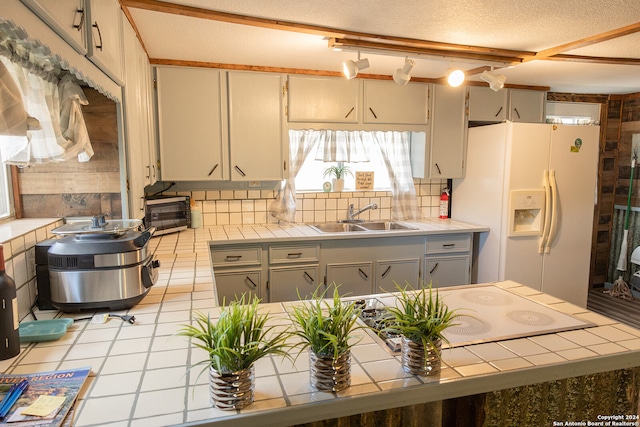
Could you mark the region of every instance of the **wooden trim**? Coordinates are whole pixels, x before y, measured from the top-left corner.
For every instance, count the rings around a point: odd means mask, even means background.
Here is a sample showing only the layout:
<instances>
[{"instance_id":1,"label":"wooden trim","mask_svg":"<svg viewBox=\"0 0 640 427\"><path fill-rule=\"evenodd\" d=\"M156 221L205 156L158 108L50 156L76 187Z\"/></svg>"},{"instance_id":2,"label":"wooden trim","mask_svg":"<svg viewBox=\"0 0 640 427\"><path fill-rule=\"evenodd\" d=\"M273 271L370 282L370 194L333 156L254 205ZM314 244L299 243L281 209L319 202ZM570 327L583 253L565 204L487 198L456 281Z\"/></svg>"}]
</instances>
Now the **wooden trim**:
<instances>
[{"instance_id":1,"label":"wooden trim","mask_svg":"<svg viewBox=\"0 0 640 427\"><path fill-rule=\"evenodd\" d=\"M604 64L621 65L633 65L635 66L640 65L640 58L605 57L597 57L573 55L568 55L561 54L550 57L543 58L544 60L555 61L575 62L586 63Z\"/></svg>"},{"instance_id":2,"label":"wooden trim","mask_svg":"<svg viewBox=\"0 0 640 427\"><path fill-rule=\"evenodd\" d=\"M137 26L131 14L129 9L125 6L121 5L121 8L128 21L131 25L134 31L139 42L140 42L143 49L147 56L149 58L149 54L144 42L141 36Z\"/></svg>"},{"instance_id":3,"label":"wooden trim","mask_svg":"<svg viewBox=\"0 0 640 427\"><path fill-rule=\"evenodd\" d=\"M23 218L24 212L22 203L22 199L20 191L20 187L18 173L18 167L12 164L10 168L11 174L12 190L13 202L14 206L15 218L18 219Z\"/></svg>"},{"instance_id":4,"label":"wooden trim","mask_svg":"<svg viewBox=\"0 0 640 427\"><path fill-rule=\"evenodd\" d=\"M554 56L563 52L569 51L599 43L638 32L640 32L640 22L638 22L627 26L595 35L584 38L558 46L543 50L536 53L533 59L542 59Z\"/></svg>"}]
</instances>

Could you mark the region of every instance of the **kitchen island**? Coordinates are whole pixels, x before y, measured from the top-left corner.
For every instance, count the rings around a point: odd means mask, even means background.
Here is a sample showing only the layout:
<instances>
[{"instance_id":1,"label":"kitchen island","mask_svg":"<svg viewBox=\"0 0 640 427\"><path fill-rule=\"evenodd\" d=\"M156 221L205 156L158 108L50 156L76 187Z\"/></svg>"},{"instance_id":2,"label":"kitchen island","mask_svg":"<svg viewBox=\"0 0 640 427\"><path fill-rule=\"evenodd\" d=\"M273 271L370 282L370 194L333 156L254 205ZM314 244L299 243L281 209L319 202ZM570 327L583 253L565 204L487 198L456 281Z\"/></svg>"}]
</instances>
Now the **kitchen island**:
<instances>
[{"instance_id":1,"label":"kitchen island","mask_svg":"<svg viewBox=\"0 0 640 427\"><path fill-rule=\"evenodd\" d=\"M20 356L0 363L0 371L6 373L49 371L91 365L92 374L75 406L74 426L150 426L188 424L188 425L296 425L340 417L362 417L375 424L372 411L386 411L389 414L420 414L444 419L452 412L472 414L469 408L477 408L493 425L525 425L526 404L542 408L534 412L560 421L599 421L597 416L637 416L640 367L640 331L514 282L502 282L495 287L592 324L585 328L465 345L443 350L444 367L438 379L421 379L402 372L398 357L390 354L369 333L352 350L352 384L349 389L338 393L315 393L308 387L308 362L304 354L293 363L278 357L267 357L256 365L256 402L240 412L215 410L210 404L206 373L198 377L199 369L188 371L187 367L204 356L181 337L174 335L181 325L189 321L195 311L210 312L215 317L214 278L209 264L209 247L219 229L204 228L153 238L150 243L161 263L159 281L139 304L126 312L136 317L135 325L113 318L101 325L78 319L61 340L24 345ZM288 302L264 304L264 309L284 318ZM549 403L555 401L565 404L565 413L577 414L567 419L560 410ZM55 311L37 312L40 319L61 316ZM87 318L87 313L64 314L63 317ZM587 398L597 396L600 403L596 404ZM576 401L575 412L566 412Z\"/></svg>"}]
</instances>

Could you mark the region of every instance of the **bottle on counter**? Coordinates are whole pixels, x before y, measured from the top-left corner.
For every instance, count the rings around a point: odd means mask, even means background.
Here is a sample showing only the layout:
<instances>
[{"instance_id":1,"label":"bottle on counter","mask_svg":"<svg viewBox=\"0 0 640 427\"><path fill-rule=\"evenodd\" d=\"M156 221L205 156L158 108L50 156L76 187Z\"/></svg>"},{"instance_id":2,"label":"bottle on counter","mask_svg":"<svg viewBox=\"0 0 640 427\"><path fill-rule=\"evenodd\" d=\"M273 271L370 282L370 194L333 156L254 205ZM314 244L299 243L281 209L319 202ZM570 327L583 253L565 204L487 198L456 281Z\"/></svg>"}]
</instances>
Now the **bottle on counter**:
<instances>
[{"instance_id":1,"label":"bottle on counter","mask_svg":"<svg viewBox=\"0 0 640 427\"><path fill-rule=\"evenodd\" d=\"M19 330L18 308L16 287L14 281L6 272L5 268L4 249L0 243L0 360L8 359L16 356L20 353Z\"/></svg>"},{"instance_id":2,"label":"bottle on counter","mask_svg":"<svg viewBox=\"0 0 640 427\"><path fill-rule=\"evenodd\" d=\"M191 224L191 228L196 229L202 227L203 221L202 214L202 210L198 202L192 199L190 203Z\"/></svg>"}]
</instances>

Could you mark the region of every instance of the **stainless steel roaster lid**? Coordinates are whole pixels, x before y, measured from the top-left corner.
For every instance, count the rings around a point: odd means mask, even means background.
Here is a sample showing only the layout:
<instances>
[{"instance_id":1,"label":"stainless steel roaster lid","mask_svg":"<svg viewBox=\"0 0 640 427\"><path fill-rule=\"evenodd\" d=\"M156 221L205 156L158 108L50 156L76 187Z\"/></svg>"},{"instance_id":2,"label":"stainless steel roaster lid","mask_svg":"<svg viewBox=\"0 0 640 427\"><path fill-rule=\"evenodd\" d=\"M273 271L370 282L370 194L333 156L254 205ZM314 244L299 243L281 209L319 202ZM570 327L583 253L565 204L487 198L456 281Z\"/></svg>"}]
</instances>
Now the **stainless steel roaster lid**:
<instances>
[{"instance_id":1,"label":"stainless steel roaster lid","mask_svg":"<svg viewBox=\"0 0 640 427\"><path fill-rule=\"evenodd\" d=\"M94 217L91 222L80 222L63 225L52 230L52 233L58 235L80 235L95 234L120 235L125 233L130 230L138 229L142 224L142 220L136 219L117 220L105 221L103 217Z\"/></svg>"}]
</instances>

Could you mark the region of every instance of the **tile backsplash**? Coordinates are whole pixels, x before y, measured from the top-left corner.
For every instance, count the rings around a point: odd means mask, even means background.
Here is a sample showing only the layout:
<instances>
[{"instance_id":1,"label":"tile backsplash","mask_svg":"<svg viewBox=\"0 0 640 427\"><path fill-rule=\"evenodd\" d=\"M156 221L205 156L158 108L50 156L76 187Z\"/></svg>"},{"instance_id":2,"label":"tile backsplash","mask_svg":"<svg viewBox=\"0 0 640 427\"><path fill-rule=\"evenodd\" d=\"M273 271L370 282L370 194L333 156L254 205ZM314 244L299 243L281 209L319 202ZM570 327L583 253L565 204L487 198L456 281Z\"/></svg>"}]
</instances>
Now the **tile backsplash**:
<instances>
[{"instance_id":1,"label":"tile backsplash","mask_svg":"<svg viewBox=\"0 0 640 427\"><path fill-rule=\"evenodd\" d=\"M269 207L278 193L273 190L210 190L204 191L176 192L180 195L189 195L202 212L204 226L223 225L237 225L260 224L278 222L269 213ZM360 218L367 220L383 220L391 218L392 195L390 191L352 191L348 192L298 192L296 198L296 223L324 222L333 221L345 218L349 204L353 204L357 208L376 202L380 208L376 210L369 210L361 214ZM446 187L446 180L437 180L415 179L414 183L418 200L418 204L421 218L430 218L439 216L439 201L442 190Z\"/></svg>"}]
</instances>

